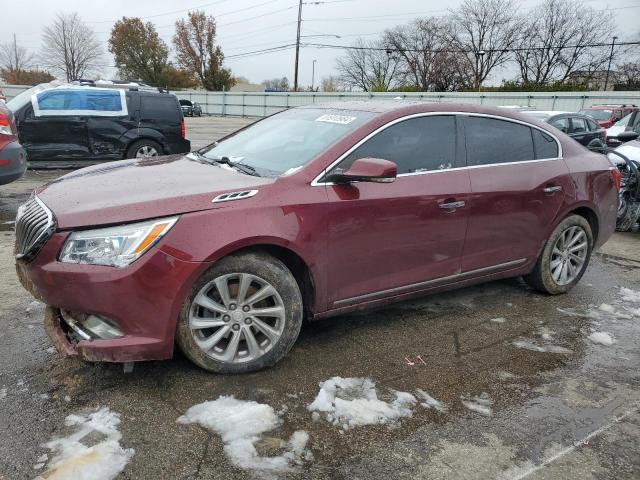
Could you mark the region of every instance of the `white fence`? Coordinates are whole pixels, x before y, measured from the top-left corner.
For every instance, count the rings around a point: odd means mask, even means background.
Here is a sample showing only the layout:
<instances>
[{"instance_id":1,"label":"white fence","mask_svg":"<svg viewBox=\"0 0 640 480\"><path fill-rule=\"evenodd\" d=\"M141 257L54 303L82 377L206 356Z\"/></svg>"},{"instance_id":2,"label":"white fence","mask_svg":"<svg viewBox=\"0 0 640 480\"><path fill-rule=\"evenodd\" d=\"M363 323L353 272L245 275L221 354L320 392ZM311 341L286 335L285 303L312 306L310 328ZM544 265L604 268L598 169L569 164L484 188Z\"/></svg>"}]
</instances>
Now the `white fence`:
<instances>
[{"instance_id":1,"label":"white fence","mask_svg":"<svg viewBox=\"0 0 640 480\"><path fill-rule=\"evenodd\" d=\"M397 97L438 102L457 102L479 104L491 106L510 105L526 106L539 110L576 111L595 104L640 104L640 92L492 92L438 93L434 92L418 93L375 93L357 92L323 93L302 92L298 93L282 92L265 93L247 92L176 91L175 94L181 99L188 99L201 105L206 115L263 117L291 107L318 103L353 100L366 100L374 98L392 99ZM0 85L6 96L10 99L28 87L16 85Z\"/></svg>"}]
</instances>

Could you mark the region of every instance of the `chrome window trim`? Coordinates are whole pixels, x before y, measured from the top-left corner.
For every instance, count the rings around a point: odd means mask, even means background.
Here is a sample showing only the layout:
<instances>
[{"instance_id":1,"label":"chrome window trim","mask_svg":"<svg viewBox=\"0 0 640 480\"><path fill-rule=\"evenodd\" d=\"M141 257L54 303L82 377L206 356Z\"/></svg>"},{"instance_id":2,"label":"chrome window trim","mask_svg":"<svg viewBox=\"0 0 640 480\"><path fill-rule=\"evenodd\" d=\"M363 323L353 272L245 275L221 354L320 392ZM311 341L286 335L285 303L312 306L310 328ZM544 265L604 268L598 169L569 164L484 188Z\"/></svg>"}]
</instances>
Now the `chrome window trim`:
<instances>
[{"instance_id":1,"label":"chrome window trim","mask_svg":"<svg viewBox=\"0 0 640 480\"><path fill-rule=\"evenodd\" d=\"M448 172L454 170L470 169L512 165L561 160L563 157L562 144L556 136L542 128L528 122L493 114L489 114L468 112L451 111L449 112L425 112L413 114L398 118L387 123L379 127L352 146L342 155L319 173L310 184L312 187L319 186L325 186L336 185L332 182L320 182L321 178L341 162L349 155L367 141L379 133L396 124L409 119L431 116L442 116L457 115L483 117L512 122L527 126L538 130L554 139L558 148L558 156L553 158L525 160L515 162L487 164L456 167L440 170L432 170L421 172L414 172L399 174L396 178L412 176Z\"/></svg>"}]
</instances>

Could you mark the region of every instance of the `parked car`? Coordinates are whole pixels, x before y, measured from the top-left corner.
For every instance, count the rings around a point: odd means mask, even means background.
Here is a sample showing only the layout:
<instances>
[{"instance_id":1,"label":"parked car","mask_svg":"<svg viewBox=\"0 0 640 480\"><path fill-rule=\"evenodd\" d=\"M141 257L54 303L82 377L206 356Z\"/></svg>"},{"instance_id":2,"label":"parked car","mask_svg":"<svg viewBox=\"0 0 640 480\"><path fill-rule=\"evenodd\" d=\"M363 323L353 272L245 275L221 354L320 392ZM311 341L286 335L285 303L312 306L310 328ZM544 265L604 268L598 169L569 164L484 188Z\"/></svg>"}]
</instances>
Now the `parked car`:
<instances>
[{"instance_id":1,"label":"parked car","mask_svg":"<svg viewBox=\"0 0 640 480\"><path fill-rule=\"evenodd\" d=\"M638 141L638 132L631 131L627 131L619 134L622 144L613 151L608 154L609 158L619 169L621 173L621 186L619 194L620 198L617 218L616 229L620 231L631 231L640 218L640 141Z\"/></svg>"},{"instance_id":2,"label":"parked car","mask_svg":"<svg viewBox=\"0 0 640 480\"><path fill-rule=\"evenodd\" d=\"M618 137L619 134L627 131L633 131L640 134L640 110L634 110L616 123L611 127L607 129L607 145L614 147L620 146L623 142Z\"/></svg>"},{"instance_id":3,"label":"parked car","mask_svg":"<svg viewBox=\"0 0 640 480\"><path fill-rule=\"evenodd\" d=\"M381 305L418 295L506 277L523 276L532 287L549 294L566 293L580 281L593 251L610 237L615 227L620 173L605 156L590 152L559 131L518 112L465 104L374 101L315 105L291 109L263 119L199 151L183 156L125 161L82 169L44 186L18 211L16 239L17 267L24 286L47 305L45 327L59 351L94 361L126 362L171 358L176 343L195 364L214 372L248 372L272 365L286 355L296 340L304 318L318 319Z\"/></svg>"},{"instance_id":4,"label":"parked car","mask_svg":"<svg viewBox=\"0 0 640 480\"><path fill-rule=\"evenodd\" d=\"M579 113L590 116L596 120L601 127L608 128L628 114L638 109L637 105L630 105L622 104L620 105L595 105L591 107L580 110Z\"/></svg>"},{"instance_id":5,"label":"parked car","mask_svg":"<svg viewBox=\"0 0 640 480\"><path fill-rule=\"evenodd\" d=\"M12 112L0 102L0 185L7 184L21 177L24 173L27 166L26 155L24 150L18 141L16 127Z\"/></svg>"},{"instance_id":6,"label":"parked car","mask_svg":"<svg viewBox=\"0 0 640 480\"><path fill-rule=\"evenodd\" d=\"M184 116L202 116L202 109L200 105L196 102L192 102L189 100L183 99L179 100L181 107Z\"/></svg>"},{"instance_id":7,"label":"parked car","mask_svg":"<svg viewBox=\"0 0 640 480\"><path fill-rule=\"evenodd\" d=\"M167 154L185 153L190 151L190 142L186 138L185 124L177 98L172 94L145 86L104 83L99 87L85 85L66 84L53 87L47 84L35 87L22 93L6 104L15 114L20 139L31 160L116 160L128 158L154 157Z\"/></svg>"},{"instance_id":8,"label":"parked car","mask_svg":"<svg viewBox=\"0 0 640 480\"><path fill-rule=\"evenodd\" d=\"M526 114L532 116L549 124L566 134L589 149L602 153L602 149L606 144L606 130L598 125L594 119L586 115L576 113L556 111L527 111Z\"/></svg>"}]
</instances>

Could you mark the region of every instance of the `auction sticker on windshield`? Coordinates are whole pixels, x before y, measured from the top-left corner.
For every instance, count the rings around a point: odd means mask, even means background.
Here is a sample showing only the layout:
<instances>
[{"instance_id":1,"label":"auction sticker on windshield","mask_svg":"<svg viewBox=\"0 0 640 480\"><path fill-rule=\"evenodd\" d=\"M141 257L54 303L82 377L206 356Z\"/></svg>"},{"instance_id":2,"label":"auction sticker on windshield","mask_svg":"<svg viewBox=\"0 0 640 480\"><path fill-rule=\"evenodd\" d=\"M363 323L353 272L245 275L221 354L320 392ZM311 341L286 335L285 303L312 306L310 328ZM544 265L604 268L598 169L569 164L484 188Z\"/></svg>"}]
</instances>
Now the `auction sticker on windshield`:
<instances>
[{"instance_id":1,"label":"auction sticker on windshield","mask_svg":"<svg viewBox=\"0 0 640 480\"><path fill-rule=\"evenodd\" d=\"M326 114L317 118L316 121L321 122L334 123L346 125L352 123L357 117L328 114Z\"/></svg>"}]
</instances>

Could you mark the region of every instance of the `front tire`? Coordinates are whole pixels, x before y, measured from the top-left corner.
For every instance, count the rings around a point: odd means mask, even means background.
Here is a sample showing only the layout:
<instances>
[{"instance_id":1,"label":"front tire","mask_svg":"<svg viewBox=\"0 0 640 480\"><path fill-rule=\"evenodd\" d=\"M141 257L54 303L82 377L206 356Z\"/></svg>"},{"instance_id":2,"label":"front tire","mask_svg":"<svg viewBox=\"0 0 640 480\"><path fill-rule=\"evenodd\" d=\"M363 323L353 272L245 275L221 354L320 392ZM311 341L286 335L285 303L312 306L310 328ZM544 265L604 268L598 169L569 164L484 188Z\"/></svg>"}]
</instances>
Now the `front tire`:
<instances>
[{"instance_id":1,"label":"front tire","mask_svg":"<svg viewBox=\"0 0 640 480\"><path fill-rule=\"evenodd\" d=\"M586 270L591 256L593 245L593 236L590 224L584 217L577 215L570 215L561 222L553 231L547 241L531 273L523 278L532 287L542 292L554 295L565 293L572 289L579 281Z\"/></svg>"},{"instance_id":2,"label":"front tire","mask_svg":"<svg viewBox=\"0 0 640 480\"><path fill-rule=\"evenodd\" d=\"M280 260L260 252L226 256L204 273L194 286L181 311L176 335L178 344L187 357L203 369L218 373L244 373L259 370L273 365L283 358L293 346L300 332L303 316L302 298L298 284L288 268Z\"/></svg>"}]
</instances>

